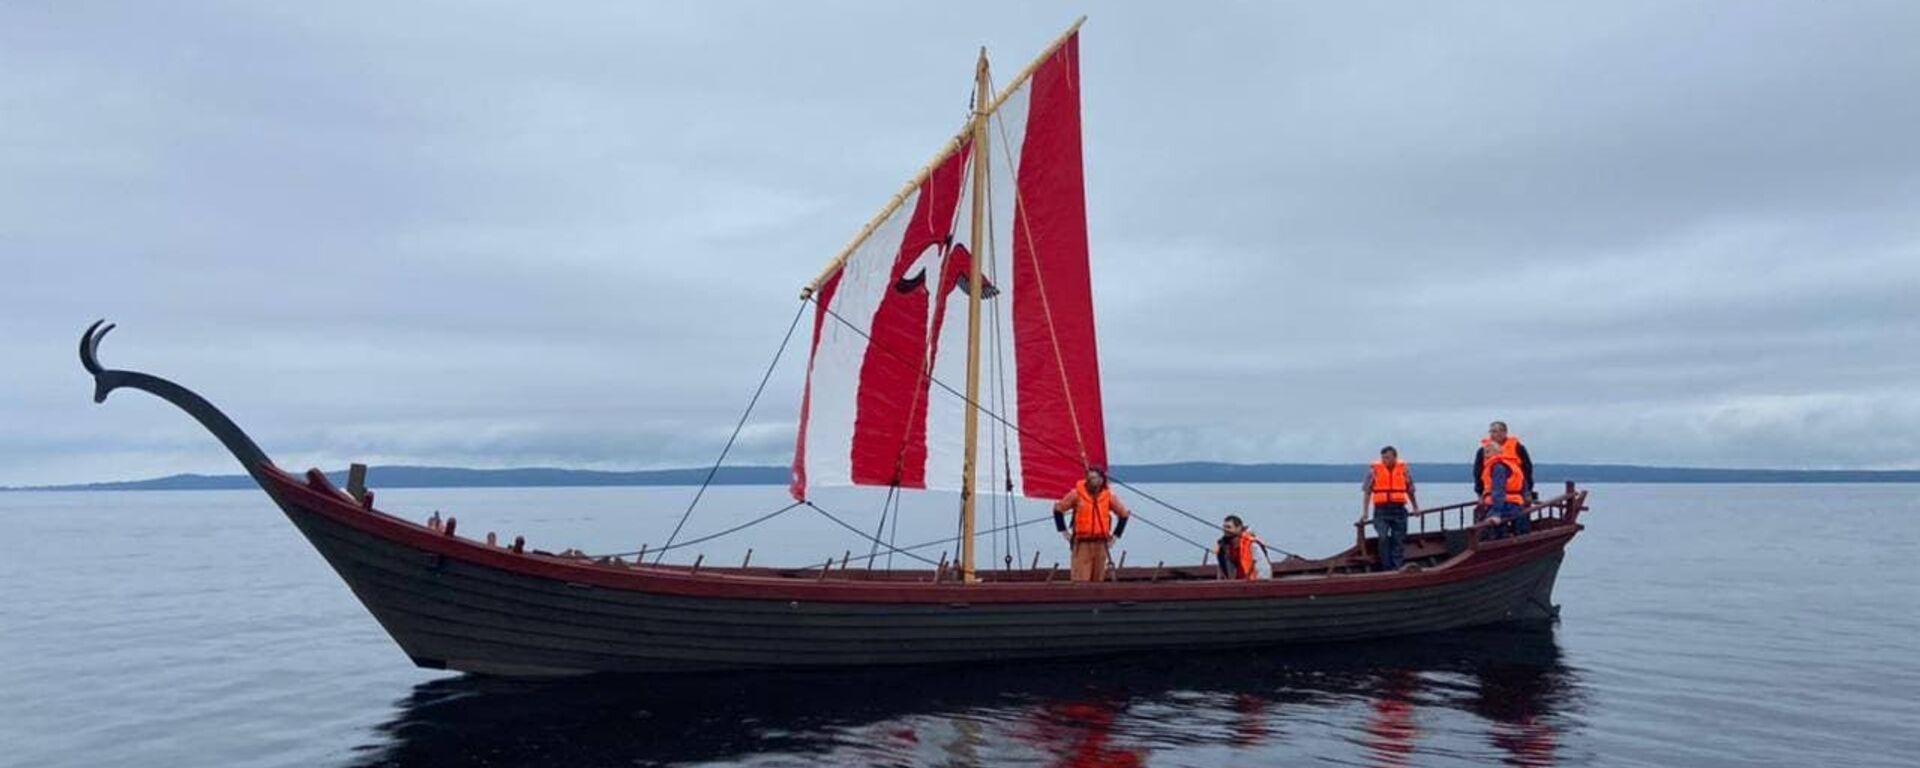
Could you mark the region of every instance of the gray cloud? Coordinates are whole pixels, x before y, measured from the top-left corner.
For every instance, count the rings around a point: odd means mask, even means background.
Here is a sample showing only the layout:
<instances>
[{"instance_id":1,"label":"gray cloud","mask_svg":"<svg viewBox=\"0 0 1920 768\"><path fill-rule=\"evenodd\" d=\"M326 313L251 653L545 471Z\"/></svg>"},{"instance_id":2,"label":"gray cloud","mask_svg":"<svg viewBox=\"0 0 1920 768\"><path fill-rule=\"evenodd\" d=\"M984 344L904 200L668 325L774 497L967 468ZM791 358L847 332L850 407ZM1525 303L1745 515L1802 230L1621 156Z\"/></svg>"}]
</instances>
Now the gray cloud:
<instances>
[{"instance_id":1,"label":"gray cloud","mask_svg":"<svg viewBox=\"0 0 1920 768\"><path fill-rule=\"evenodd\" d=\"M0 9L0 483L53 482L228 469L217 449L178 416L131 395L94 408L71 348L80 327L103 313L124 324L104 350L110 363L161 372L213 396L286 464L337 464L350 459L481 465L659 466L703 463L718 449L793 310L795 292L964 117L974 45L988 43L1002 72L1017 66L1079 11L1063 5L1004 4L986 12L860 5L574 4L566 13L516 6L338 4L295 8L15 2ZM1351 460L1390 440L1416 458L1458 460L1487 418L1506 416L1544 459L1789 467L1920 466L1920 191L1919 10L1903 4L1697 3L1433 7L1366 3L1331 7L1098 8L1083 39L1089 196L1108 413L1115 459ZM739 459L784 461L798 394L798 367L776 375Z\"/></svg>"}]
</instances>

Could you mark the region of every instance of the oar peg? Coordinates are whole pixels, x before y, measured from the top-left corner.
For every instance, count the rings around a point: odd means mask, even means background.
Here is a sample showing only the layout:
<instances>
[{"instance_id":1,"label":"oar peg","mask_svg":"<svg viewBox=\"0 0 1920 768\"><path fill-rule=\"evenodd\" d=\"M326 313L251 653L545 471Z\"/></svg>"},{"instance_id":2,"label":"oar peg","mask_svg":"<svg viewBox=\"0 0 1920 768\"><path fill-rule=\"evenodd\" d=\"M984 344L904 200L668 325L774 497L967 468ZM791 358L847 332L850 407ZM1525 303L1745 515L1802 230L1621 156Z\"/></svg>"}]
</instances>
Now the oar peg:
<instances>
[{"instance_id":1,"label":"oar peg","mask_svg":"<svg viewBox=\"0 0 1920 768\"><path fill-rule=\"evenodd\" d=\"M351 463L349 470L347 493L356 501L364 505L369 504L366 495L367 489L366 485L367 465L360 463Z\"/></svg>"},{"instance_id":2,"label":"oar peg","mask_svg":"<svg viewBox=\"0 0 1920 768\"><path fill-rule=\"evenodd\" d=\"M748 567L755 550L751 547L747 549L740 568L744 569Z\"/></svg>"}]
</instances>

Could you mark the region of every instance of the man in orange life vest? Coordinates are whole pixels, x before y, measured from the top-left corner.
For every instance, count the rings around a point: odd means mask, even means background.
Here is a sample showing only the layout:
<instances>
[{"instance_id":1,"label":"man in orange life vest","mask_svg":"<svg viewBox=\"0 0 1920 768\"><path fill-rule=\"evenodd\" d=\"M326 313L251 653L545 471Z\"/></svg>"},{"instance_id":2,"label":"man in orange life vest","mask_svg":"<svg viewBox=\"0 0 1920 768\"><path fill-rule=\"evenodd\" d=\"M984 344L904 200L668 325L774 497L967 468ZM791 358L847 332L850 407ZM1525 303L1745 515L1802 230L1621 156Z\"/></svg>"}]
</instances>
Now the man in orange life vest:
<instances>
[{"instance_id":1,"label":"man in orange life vest","mask_svg":"<svg viewBox=\"0 0 1920 768\"><path fill-rule=\"evenodd\" d=\"M1488 437L1483 439L1474 459L1472 473L1476 496L1481 500L1476 512L1480 519L1493 521L1493 526L1489 531L1491 537L1499 538L1509 526L1517 534L1526 534L1531 526L1522 509L1536 496L1534 489L1534 469L1530 455L1518 439L1510 436L1505 421L1495 421L1490 424Z\"/></svg>"},{"instance_id":2,"label":"man in orange life vest","mask_svg":"<svg viewBox=\"0 0 1920 768\"><path fill-rule=\"evenodd\" d=\"M1104 468L1088 467L1084 480L1078 482L1053 508L1055 527L1071 545L1071 580L1076 581L1095 581L1104 579L1107 568L1110 542L1123 535L1130 512L1110 490ZM1072 528L1070 532L1063 514L1073 512Z\"/></svg>"},{"instance_id":3,"label":"man in orange life vest","mask_svg":"<svg viewBox=\"0 0 1920 768\"><path fill-rule=\"evenodd\" d=\"M1360 520L1364 522L1370 510L1377 537L1378 568L1383 571L1398 570L1403 564L1403 555L1410 505L1412 509L1419 509L1414 494L1414 486L1408 466L1398 460L1397 450L1391 445L1380 449L1380 460L1373 463L1363 483L1363 508Z\"/></svg>"},{"instance_id":4,"label":"man in orange life vest","mask_svg":"<svg viewBox=\"0 0 1920 768\"><path fill-rule=\"evenodd\" d=\"M1221 578L1226 579L1256 580L1259 576L1254 555L1256 546L1265 554L1265 544L1247 528L1241 518L1236 515L1229 515L1224 519L1222 527L1223 535L1217 543L1216 550Z\"/></svg>"}]
</instances>

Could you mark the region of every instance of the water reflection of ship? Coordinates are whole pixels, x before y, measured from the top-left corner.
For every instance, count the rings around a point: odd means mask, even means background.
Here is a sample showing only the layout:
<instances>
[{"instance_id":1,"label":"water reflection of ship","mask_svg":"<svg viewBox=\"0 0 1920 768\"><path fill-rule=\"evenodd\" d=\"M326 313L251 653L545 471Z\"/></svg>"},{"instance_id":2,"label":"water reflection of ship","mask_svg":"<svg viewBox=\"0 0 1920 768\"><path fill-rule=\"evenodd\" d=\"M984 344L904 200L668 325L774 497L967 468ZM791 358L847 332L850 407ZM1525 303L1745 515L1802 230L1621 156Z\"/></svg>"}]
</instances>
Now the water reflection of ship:
<instances>
[{"instance_id":1,"label":"water reflection of ship","mask_svg":"<svg viewBox=\"0 0 1920 768\"><path fill-rule=\"evenodd\" d=\"M1365 713L1350 733L1373 765L1412 765L1426 735L1417 726L1430 710L1466 713L1487 723L1478 745L1445 745L1523 766L1552 765L1560 738L1557 725L1576 718L1582 697L1578 673L1564 664L1551 632L1507 629L1470 631L1345 647L1314 647L1278 652L1220 652L1182 657L1125 657L1051 664L900 672L579 679L545 682L456 677L421 684L397 704L399 711L362 753L361 765L433 765L474 762L508 765L652 764L786 755L870 764L991 764L1009 759L1063 766L1146 764L1156 751L1213 750L1289 753L1303 746L1290 725L1327 720L1366 701Z\"/></svg>"}]
</instances>

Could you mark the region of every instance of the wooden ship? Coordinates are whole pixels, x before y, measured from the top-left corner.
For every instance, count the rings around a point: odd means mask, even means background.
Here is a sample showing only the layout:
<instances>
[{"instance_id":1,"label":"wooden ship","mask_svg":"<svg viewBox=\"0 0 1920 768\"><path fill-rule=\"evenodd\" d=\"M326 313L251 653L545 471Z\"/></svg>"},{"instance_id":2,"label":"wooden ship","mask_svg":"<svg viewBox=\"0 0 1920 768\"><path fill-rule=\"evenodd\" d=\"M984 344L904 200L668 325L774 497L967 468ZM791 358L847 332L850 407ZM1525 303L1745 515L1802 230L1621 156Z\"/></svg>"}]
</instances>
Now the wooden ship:
<instances>
[{"instance_id":1,"label":"wooden ship","mask_svg":"<svg viewBox=\"0 0 1920 768\"><path fill-rule=\"evenodd\" d=\"M1222 580L1211 565L1114 566L1097 582L1069 582L1055 563L975 563L977 492L1050 500L1061 498L1088 467L1106 465L1082 172L1077 22L997 92L983 49L970 114L963 127L803 291L801 313L813 319L791 488L794 505L811 505L809 489L824 484L959 492L958 545L955 560L915 569L877 568L848 556L807 567L666 563L662 551L596 557L535 551L464 536L454 520L428 526L382 512L357 478L343 491L318 470L288 473L207 400L163 378L101 366L97 346L113 326L95 322L80 340L79 357L96 382L96 403L121 388L144 390L181 408L221 441L417 666L510 676L871 667L1341 641L1553 619L1552 589L1567 545L1578 532L1587 493L1574 489L1529 507L1530 533L1492 540L1471 520L1472 503L1413 512L1404 570L1378 573L1363 525L1352 548L1320 560L1289 556L1259 580Z\"/></svg>"}]
</instances>

